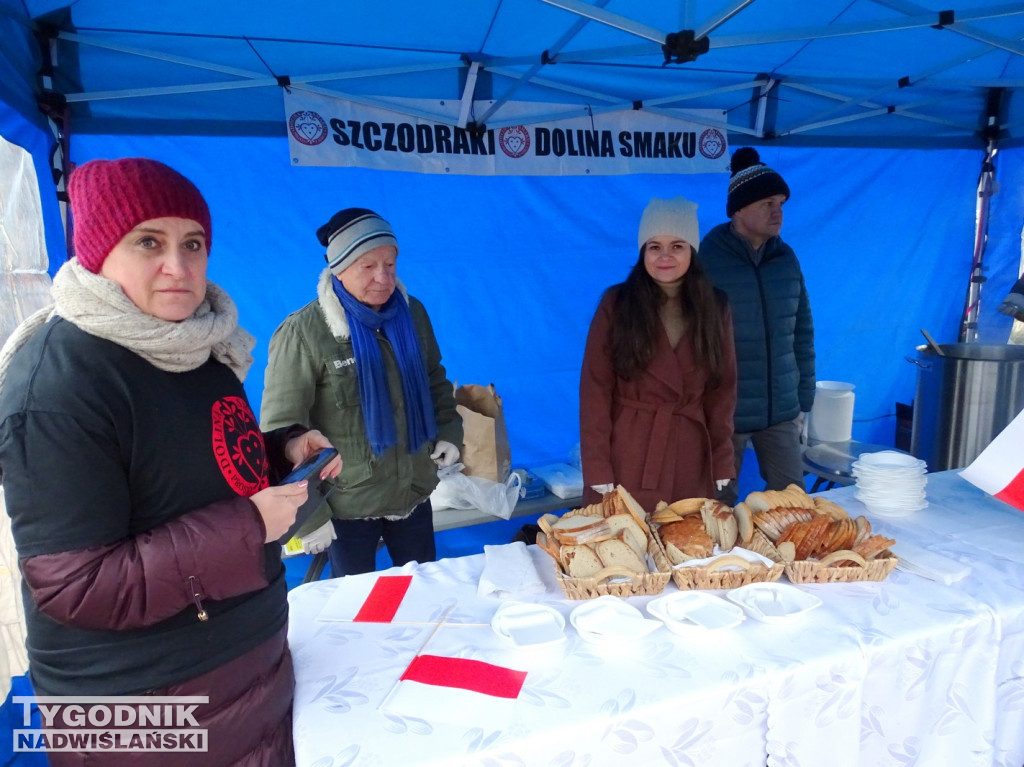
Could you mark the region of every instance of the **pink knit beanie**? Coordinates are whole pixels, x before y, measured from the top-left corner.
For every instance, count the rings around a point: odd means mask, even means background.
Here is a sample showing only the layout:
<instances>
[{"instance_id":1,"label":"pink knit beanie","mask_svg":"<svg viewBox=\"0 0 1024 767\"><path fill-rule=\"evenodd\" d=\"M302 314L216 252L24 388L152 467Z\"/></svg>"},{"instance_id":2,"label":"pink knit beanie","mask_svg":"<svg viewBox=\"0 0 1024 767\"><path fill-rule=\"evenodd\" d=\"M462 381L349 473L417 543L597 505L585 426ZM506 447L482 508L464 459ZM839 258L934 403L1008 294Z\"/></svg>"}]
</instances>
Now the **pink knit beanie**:
<instances>
[{"instance_id":1,"label":"pink knit beanie","mask_svg":"<svg viewBox=\"0 0 1024 767\"><path fill-rule=\"evenodd\" d=\"M127 158L112 161L102 160L90 161L75 169L71 175L68 191L73 220L74 253L80 264L91 272L98 273L108 254L126 234L143 221L164 217L175 217L197 221L205 231L207 250L211 247L212 233L209 209L200 192L187 178L161 162L144 158Z\"/></svg>"}]
</instances>

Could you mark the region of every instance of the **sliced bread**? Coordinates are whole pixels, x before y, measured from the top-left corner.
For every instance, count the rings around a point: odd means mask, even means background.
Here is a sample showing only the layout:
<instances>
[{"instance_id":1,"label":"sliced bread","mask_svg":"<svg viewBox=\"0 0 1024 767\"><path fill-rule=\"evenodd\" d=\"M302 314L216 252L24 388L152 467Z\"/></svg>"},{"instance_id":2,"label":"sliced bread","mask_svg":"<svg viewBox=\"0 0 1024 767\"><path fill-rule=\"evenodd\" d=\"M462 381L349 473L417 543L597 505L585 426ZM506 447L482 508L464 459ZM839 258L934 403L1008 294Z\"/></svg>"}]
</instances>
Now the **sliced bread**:
<instances>
[{"instance_id":1,"label":"sliced bread","mask_svg":"<svg viewBox=\"0 0 1024 767\"><path fill-rule=\"evenodd\" d=\"M643 508L623 486L619 485L616 488L616 492L624 503L625 511L631 515L637 523L645 536L649 533L649 528L646 521L647 513Z\"/></svg>"},{"instance_id":2,"label":"sliced bread","mask_svg":"<svg viewBox=\"0 0 1024 767\"><path fill-rule=\"evenodd\" d=\"M595 546L597 554L604 566L609 567L621 566L633 572L644 573L649 572L645 560L621 537L598 542Z\"/></svg>"},{"instance_id":3,"label":"sliced bread","mask_svg":"<svg viewBox=\"0 0 1024 767\"><path fill-rule=\"evenodd\" d=\"M606 520L613 534L617 534L622 531L625 540L641 558L645 556L647 549L647 540L646 536L632 516L626 513L619 513L608 516Z\"/></svg>"},{"instance_id":4,"label":"sliced bread","mask_svg":"<svg viewBox=\"0 0 1024 767\"><path fill-rule=\"evenodd\" d=\"M593 548L586 545L561 545L559 555L565 572L571 577L591 577L603 568L602 562Z\"/></svg>"},{"instance_id":5,"label":"sliced bread","mask_svg":"<svg viewBox=\"0 0 1024 767\"><path fill-rule=\"evenodd\" d=\"M733 511L737 525L737 530L740 542L745 545L750 543L753 537L754 527L751 510L745 502L740 502L734 507Z\"/></svg>"}]
</instances>

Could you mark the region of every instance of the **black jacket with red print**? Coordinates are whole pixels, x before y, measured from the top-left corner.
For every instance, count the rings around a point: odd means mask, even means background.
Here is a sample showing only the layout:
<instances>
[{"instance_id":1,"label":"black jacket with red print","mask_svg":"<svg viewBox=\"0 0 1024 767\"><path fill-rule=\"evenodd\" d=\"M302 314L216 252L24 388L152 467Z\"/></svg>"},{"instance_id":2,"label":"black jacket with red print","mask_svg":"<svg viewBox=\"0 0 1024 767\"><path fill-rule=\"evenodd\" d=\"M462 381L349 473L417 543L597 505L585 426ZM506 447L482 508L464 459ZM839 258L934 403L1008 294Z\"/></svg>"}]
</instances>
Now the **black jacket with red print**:
<instances>
[{"instance_id":1,"label":"black jacket with red print","mask_svg":"<svg viewBox=\"0 0 1024 767\"><path fill-rule=\"evenodd\" d=\"M287 470L282 447L302 428L290 427L262 435L238 379L227 366L211 359L193 372L165 373L127 349L84 332L57 317L38 330L12 360L0 400L0 472L24 577L30 675L39 695L106 695L144 692L198 677L231 661L278 634L287 621L286 587L279 545L264 545L265 529L251 496Z\"/></svg>"}]
</instances>

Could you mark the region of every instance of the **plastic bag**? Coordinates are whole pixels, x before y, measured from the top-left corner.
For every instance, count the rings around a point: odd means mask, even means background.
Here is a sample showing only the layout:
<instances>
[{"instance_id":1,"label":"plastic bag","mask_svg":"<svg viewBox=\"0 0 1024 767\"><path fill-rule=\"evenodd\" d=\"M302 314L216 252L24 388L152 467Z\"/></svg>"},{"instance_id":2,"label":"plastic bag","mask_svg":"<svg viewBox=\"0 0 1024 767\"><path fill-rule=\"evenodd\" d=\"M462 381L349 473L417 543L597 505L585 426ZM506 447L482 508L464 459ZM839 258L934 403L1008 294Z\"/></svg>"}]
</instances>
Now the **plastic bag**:
<instances>
[{"instance_id":1,"label":"plastic bag","mask_svg":"<svg viewBox=\"0 0 1024 767\"><path fill-rule=\"evenodd\" d=\"M519 498L521 479L518 474L512 473L503 483L493 481L477 476L468 476L462 473L463 464L458 463L438 470L439 483L430 496L432 507L436 509L476 509L484 513L504 519L509 519Z\"/></svg>"}]
</instances>

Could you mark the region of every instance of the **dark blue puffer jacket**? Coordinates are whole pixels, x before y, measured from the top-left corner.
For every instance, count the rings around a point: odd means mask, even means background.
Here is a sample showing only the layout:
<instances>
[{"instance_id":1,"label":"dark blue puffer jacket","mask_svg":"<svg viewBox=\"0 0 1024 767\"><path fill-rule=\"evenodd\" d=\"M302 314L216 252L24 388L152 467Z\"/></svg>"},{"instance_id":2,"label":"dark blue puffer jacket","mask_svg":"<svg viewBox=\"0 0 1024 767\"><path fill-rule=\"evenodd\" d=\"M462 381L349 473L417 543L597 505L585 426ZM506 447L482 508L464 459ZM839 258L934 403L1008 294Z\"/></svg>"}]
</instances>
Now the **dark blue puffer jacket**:
<instances>
[{"instance_id":1,"label":"dark blue puffer jacket","mask_svg":"<svg viewBox=\"0 0 1024 767\"><path fill-rule=\"evenodd\" d=\"M728 295L732 311L738 371L738 396L735 417L736 433L754 432L795 417L801 412L810 412L815 392L815 358L811 310L799 263L792 249L778 237L770 239L760 264L753 264L746 244L727 222L712 229L701 242L697 256L713 283Z\"/></svg>"}]
</instances>

